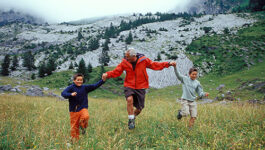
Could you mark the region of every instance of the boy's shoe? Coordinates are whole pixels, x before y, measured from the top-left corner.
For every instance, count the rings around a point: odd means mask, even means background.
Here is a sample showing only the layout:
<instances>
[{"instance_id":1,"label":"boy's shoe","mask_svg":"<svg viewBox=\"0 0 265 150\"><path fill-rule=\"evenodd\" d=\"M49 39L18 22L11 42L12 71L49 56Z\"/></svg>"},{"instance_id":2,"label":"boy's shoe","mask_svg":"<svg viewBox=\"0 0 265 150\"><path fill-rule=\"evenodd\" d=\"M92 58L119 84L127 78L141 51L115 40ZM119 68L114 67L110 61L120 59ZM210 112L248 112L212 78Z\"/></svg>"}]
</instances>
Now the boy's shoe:
<instances>
[{"instance_id":1,"label":"boy's shoe","mask_svg":"<svg viewBox=\"0 0 265 150\"><path fill-rule=\"evenodd\" d=\"M130 130L135 128L135 119L129 119L128 123L128 127Z\"/></svg>"},{"instance_id":2,"label":"boy's shoe","mask_svg":"<svg viewBox=\"0 0 265 150\"><path fill-rule=\"evenodd\" d=\"M82 134L84 135L86 132L85 128L84 128L81 126L80 125L81 133Z\"/></svg>"},{"instance_id":3,"label":"boy's shoe","mask_svg":"<svg viewBox=\"0 0 265 150\"><path fill-rule=\"evenodd\" d=\"M180 120L182 118L181 111L182 110L178 110L178 112L177 119Z\"/></svg>"}]
</instances>

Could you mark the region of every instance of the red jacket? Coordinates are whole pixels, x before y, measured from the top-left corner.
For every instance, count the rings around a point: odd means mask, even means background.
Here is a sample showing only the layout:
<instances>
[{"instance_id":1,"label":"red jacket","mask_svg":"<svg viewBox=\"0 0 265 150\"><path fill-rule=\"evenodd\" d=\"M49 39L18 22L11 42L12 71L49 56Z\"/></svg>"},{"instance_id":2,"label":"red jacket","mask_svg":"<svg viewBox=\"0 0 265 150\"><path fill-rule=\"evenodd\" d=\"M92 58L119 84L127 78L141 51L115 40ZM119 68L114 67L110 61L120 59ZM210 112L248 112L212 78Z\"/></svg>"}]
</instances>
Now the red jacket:
<instances>
[{"instance_id":1,"label":"red jacket","mask_svg":"<svg viewBox=\"0 0 265 150\"><path fill-rule=\"evenodd\" d=\"M138 60L135 67L135 70L133 70L133 68L132 64L125 59L122 59L122 61L114 70L110 71L107 72L108 76L108 78L114 78L118 77L122 74L124 70L126 71L126 75L124 83L124 87L129 87L135 89L144 89L149 88L149 84L148 77L146 70L146 68L149 68L153 70L161 70L169 67L169 62L154 62L149 59L142 54L137 54Z\"/></svg>"}]
</instances>

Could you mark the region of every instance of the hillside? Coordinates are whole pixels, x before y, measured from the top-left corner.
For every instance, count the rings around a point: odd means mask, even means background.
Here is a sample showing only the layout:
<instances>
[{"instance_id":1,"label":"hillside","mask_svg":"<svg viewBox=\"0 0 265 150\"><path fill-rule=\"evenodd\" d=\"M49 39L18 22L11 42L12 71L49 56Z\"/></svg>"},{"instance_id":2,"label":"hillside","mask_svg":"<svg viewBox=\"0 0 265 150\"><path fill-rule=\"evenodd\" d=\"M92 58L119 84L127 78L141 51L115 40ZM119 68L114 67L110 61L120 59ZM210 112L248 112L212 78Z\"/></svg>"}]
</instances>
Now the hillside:
<instances>
[{"instance_id":1,"label":"hillside","mask_svg":"<svg viewBox=\"0 0 265 150\"><path fill-rule=\"evenodd\" d=\"M34 65L38 67L43 63L50 59L54 59L57 66L56 71L67 70L71 63L78 63L83 58L87 64L90 63L95 67L100 65L99 61L105 41L106 31L114 28L119 34L110 35L108 46L108 53L110 60L108 63L109 66L115 66L120 62L126 47L133 47L154 61L160 55L162 61L177 60L178 64L182 66L180 69L182 72L193 65L189 57L185 57L185 49L193 40L205 35L205 28L211 28L211 31L221 35L227 27L231 33L236 33L240 28L246 28L242 25L247 24L251 25L258 20L251 14L238 15L236 14L205 15L203 16L199 15L177 14L179 15L169 14L157 14L147 14L143 16L136 14L132 16L119 16L112 18L107 18L96 22L92 24L82 25L59 24L55 25L37 26L18 24L14 24L6 26L0 28L2 34L0 51L2 60L5 53L18 54L19 64L18 71L11 72L11 76L25 78L30 77L32 73L37 74L37 70L29 72L23 65L23 53L30 51L34 54ZM147 71L150 77L150 86L157 88L162 88L168 86L176 85L178 82L172 73L172 69L166 69L160 72ZM131 44L126 44L125 39L132 32L133 40ZM133 25L137 23L140 24L128 28L129 22ZM98 43L95 47L92 43L98 41ZM77 39L80 34L82 35L80 40ZM148 21L146 24L142 21ZM124 24L121 26L116 26L120 24ZM124 30L120 28L124 26ZM158 17L158 20L153 20ZM226 22L224 25L222 22ZM167 77L164 75L170 75Z\"/></svg>"}]
</instances>

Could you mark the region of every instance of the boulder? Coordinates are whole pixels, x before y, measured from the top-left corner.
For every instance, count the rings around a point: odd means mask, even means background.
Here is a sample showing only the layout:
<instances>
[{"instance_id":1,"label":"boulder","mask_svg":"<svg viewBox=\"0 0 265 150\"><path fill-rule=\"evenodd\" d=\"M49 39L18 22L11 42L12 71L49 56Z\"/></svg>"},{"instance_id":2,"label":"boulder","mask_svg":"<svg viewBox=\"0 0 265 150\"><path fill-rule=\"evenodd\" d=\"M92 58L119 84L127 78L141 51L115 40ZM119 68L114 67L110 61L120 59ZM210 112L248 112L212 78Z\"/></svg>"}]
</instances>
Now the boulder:
<instances>
[{"instance_id":1,"label":"boulder","mask_svg":"<svg viewBox=\"0 0 265 150\"><path fill-rule=\"evenodd\" d=\"M12 88L13 87L9 84L7 85L0 86L0 90L5 91L10 91Z\"/></svg>"},{"instance_id":2,"label":"boulder","mask_svg":"<svg viewBox=\"0 0 265 150\"><path fill-rule=\"evenodd\" d=\"M41 88L37 86L32 86L31 88L27 89L26 94L28 96L44 96L44 94Z\"/></svg>"},{"instance_id":3,"label":"boulder","mask_svg":"<svg viewBox=\"0 0 265 150\"><path fill-rule=\"evenodd\" d=\"M223 89L225 86L226 85L222 84L220 85L215 89L219 91Z\"/></svg>"}]
</instances>

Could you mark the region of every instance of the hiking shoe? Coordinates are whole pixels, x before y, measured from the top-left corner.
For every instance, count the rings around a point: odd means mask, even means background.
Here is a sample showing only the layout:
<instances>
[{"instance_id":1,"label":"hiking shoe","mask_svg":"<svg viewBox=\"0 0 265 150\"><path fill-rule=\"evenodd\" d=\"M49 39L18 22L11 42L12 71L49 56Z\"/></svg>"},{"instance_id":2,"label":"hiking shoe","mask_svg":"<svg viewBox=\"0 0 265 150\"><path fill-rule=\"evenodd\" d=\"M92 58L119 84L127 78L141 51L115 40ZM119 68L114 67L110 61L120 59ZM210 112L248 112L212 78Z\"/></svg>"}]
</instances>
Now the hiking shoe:
<instances>
[{"instance_id":1,"label":"hiking shoe","mask_svg":"<svg viewBox=\"0 0 265 150\"><path fill-rule=\"evenodd\" d=\"M135 119L129 119L128 123L128 127L130 130L135 128Z\"/></svg>"},{"instance_id":2,"label":"hiking shoe","mask_svg":"<svg viewBox=\"0 0 265 150\"><path fill-rule=\"evenodd\" d=\"M178 112L177 119L180 120L182 118L181 111L180 109Z\"/></svg>"},{"instance_id":3,"label":"hiking shoe","mask_svg":"<svg viewBox=\"0 0 265 150\"><path fill-rule=\"evenodd\" d=\"M84 128L81 126L80 125L81 133L82 134L84 135L86 132L85 128Z\"/></svg>"}]
</instances>

